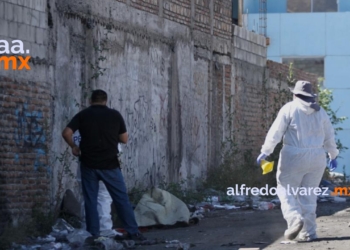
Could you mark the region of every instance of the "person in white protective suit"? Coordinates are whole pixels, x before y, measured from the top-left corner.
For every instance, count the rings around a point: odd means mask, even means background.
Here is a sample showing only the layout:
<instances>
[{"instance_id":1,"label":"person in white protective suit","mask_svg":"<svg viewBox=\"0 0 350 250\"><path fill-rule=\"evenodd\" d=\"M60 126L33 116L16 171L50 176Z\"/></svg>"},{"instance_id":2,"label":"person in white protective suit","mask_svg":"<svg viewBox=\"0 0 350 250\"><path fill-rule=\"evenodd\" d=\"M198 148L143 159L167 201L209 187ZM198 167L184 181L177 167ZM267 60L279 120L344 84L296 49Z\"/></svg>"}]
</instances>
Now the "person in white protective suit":
<instances>
[{"instance_id":1,"label":"person in white protective suit","mask_svg":"<svg viewBox=\"0 0 350 250\"><path fill-rule=\"evenodd\" d=\"M97 203L97 208L99 216L100 226L100 235L106 237L111 237L122 234L114 230L113 229L113 223L111 213L111 209L112 199L106 187L102 181L99 181L99 189ZM76 145L79 146L81 137L78 129L73 135L73 140ZM78 166L77 173L77 180L78 180L81 192L82 192L81 183L81 178L80 169ZM81 208L83 221L85 222L85 216L84 201L82 201ZM121 152L121 148L118 144L118 151Z\"/></svg>"},{"instance_id":2,"label":"person in white protective suit","mask_svg":"<svg viewBox=\"0 0 350 250\"><path fill-rule=\"evenodd\" d=\"M280 154L277 170L277 194L281 202L281 208L283 216L287 223L287 229L284 234L287 240L294 240L299 234L299 240L306 241L311 241L317 238L316 231L316 222L317 188L318 188L327 164L326 155L325 151L327 151L330 159L329 166L332 172L337 166L336 159L339 153L335 140L335 134L330 119L324 109L318 105L315 101L316 96L313 92L311 83L304 81L297 81L295 88L291 90L293 94L293 100L282 107L277 117L269 130L257 161L258 164L273 152L276 145L280 142L283 136L283 147ZM301 193L294 195L290 189L301 190L302 187L312 191L306 195Z\"/></svg>"}]
</instances>

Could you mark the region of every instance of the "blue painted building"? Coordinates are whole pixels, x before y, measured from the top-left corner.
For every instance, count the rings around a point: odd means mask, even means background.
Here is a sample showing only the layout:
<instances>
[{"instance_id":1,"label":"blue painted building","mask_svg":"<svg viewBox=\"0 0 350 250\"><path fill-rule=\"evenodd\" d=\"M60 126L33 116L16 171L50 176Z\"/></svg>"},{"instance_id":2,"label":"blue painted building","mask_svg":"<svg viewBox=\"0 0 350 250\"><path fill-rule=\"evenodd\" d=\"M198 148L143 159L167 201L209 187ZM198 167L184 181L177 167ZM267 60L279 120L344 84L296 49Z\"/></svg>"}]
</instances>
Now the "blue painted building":
<instances>
[{"instance_id":1,"label":"blue painted building","mask_svg":"<svg viewBox=\"0 0 350 250\"><path fill-rule=\"evenodd\" d=\"M319 75L324 78L322 82L325 87L333 90L334 100L332 107L334 110L338 110L337 115L349 117L341 126L343 131L338 132L338 137L341 141L349 150L342 153L338 162L339 164L337 171L341 173L344 165L348 176L350 173L350 56L350 0L266 0L266 15L262 12L261 1L257 0L244 0L243 9L243 26L252 31L259 33L262 23L266 22L266 36L270 38L270 43L268 47L268 59L279 62L287 63L292 62L296 65L294 66Z\"/></svg>"}]
</instances>

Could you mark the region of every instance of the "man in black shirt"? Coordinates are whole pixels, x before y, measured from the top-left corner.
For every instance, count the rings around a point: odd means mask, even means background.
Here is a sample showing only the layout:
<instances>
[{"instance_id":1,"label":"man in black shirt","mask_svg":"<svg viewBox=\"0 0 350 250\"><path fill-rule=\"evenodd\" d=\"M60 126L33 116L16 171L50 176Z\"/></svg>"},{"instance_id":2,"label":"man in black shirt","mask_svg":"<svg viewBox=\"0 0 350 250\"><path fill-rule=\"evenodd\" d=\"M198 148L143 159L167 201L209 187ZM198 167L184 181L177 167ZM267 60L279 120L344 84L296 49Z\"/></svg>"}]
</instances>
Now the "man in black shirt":
<instances>
[{"instance_id":1,"label":"man in black shirt","mask_svg":"<svg viewBox=\"0 0 350 250\"><path fill-rule=\"evenodd\" d=\"M97 207L97 201L99 185L99 180L103 181L109 192L115 205L118 216L122 222L127 233L127 238L137 240L145 240L138 229L133 210L129 202L123 177L120 168L118 157L118 142L126 144L128 140L128 136L124 120L121 114L117 111L106 106L107 100L107 93L102 90L94 90L91 96L91 106L83 110L76 114L67 126L62 133L63 138L72 149L73 155L80 156L81 164L81 172L82 186L85 203L86 226L88 231L95 237L99 237L100 228ZM81 136L80 148L76 146L72 139L72 135L78 129Z\"/></svg>"}]
</instances>

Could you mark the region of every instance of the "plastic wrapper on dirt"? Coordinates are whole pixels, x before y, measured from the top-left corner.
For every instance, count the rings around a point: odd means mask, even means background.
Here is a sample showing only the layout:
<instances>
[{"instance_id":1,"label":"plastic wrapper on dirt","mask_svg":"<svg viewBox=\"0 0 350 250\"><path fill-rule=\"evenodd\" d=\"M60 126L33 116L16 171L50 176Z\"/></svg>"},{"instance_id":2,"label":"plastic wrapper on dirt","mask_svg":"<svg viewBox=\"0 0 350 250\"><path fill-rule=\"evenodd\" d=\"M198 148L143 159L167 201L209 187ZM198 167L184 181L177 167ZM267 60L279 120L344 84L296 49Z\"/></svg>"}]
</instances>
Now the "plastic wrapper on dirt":
<instances>
[{"instance_id":1,"label":"plastic wrapper on dirt","mask_svg":"<svg viewBox=\"0 0 350 250\"><path fill-rule=\"evenodd\" d=\"M182 242L178 243L174 243L168 244L164 247L169 248L175 248L177 250L186 250L190 249L191 245L190 247L190 244L186 243L181 243Z\"/></svg>"},{"instance_id":2,"label":"plastic wrapper on dirt","mask_svg":"<svg viewBox=\"0 0 350 250\"><path fill-rule=\"evenodd\" d=\"M258 209L261 210L271 210L275 208L275 204L271 202L269 202L263 201L259 203Z\"/></svg>"},{"instance_id":3,"label":"plastic wrapper on dirt","mask_svg":"<svg viewBox=\"0 0 350 250\"><path fill-rule=\"evenodd\" d=\"M39 237L35 239L35 242L39 243L43 243L41 244L46 243L55 242L56 240L56 238L50 235L45 236L47 237Z\"/></svg>"},{"instance_id":4,"label":"plastic wrapper on dirt","mask_svg":"<svg viewBox=\"0 0 350 250\"><path fill-rule=\"evenodd\" d=\"M59 218L54 225L53 227L52 225L52 230L55 232L61 232L65 231L69 232L69 233L74 231L75 230L74 227L73 227L67 222L63 219L61 218Z\"/></svg>"},{"instance_id":5,"label":"plastic wrapper on dirt","mask_svg":"<svg viewBox=\"0 0 350 250\"><path fill-rule=\"evenodd\" d=\"M101 248L99 249L108 250L120 250L124 249L123 245L117 242L113 239L104 237L101 237L95 240L95 246ZM132 247L129 247L126 249L130 249ZM131 242L130 245L132 245ZM134 243L133 247L135 245Z\"/></svg>"},{"instance_id":6,"label":"plastic wrapper on dirt","mask_svg":"<svg viewBox=\"0 0 350 250\"><path fill-rule=\"evenodd\" d=\"M62 249L62 244L60 243L50 242L52 243L48 243L41 246L40 250L58 250Z\"/></svg>"},{"instance_id":7,"label":"plastic wrapper on dirt","mask_svg":"<svg viewBox=\"0 0 350 250\"><path fill-rule=\"evenodd\" d=\"M91 234L85 230L81 229L77 229L71 233L67 235L67 240L71 243L77 242L84 243L86 238L87 238L92 235Z\"/></svg>"}]
</instances>

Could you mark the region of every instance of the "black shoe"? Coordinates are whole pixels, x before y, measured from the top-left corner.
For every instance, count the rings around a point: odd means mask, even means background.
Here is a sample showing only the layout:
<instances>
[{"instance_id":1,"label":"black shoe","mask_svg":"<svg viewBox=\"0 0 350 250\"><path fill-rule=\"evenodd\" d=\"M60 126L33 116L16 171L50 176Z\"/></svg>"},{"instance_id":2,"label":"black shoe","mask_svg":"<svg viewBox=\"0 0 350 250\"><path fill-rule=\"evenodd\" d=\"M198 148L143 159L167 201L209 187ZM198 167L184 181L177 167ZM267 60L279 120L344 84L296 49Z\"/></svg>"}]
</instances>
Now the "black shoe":
<instances>
[{"instance_id":1,"label":"black shoe","mask_svg":"<svg viewBox=\"0 0 350 250\"><path fill-rule=\"evenodd\" d=\"M140 233L136 233L136 234L131 235L129 234L117 235L113 238L117 241L129 240L140 241L145 241L148 239L146 238Z\"/></svg>"},{"instance_id":2,"label":"black shoe","mask_svg":"<svg viewBox=\"0 0 350 250\"><path fill-rule=\"evenodd\" d=\"M141 234L142 233L136 233L138 234L130 235L129 236L129 240L140 241L145 241L148 239Z\"/></svg>"}]
</instances>

